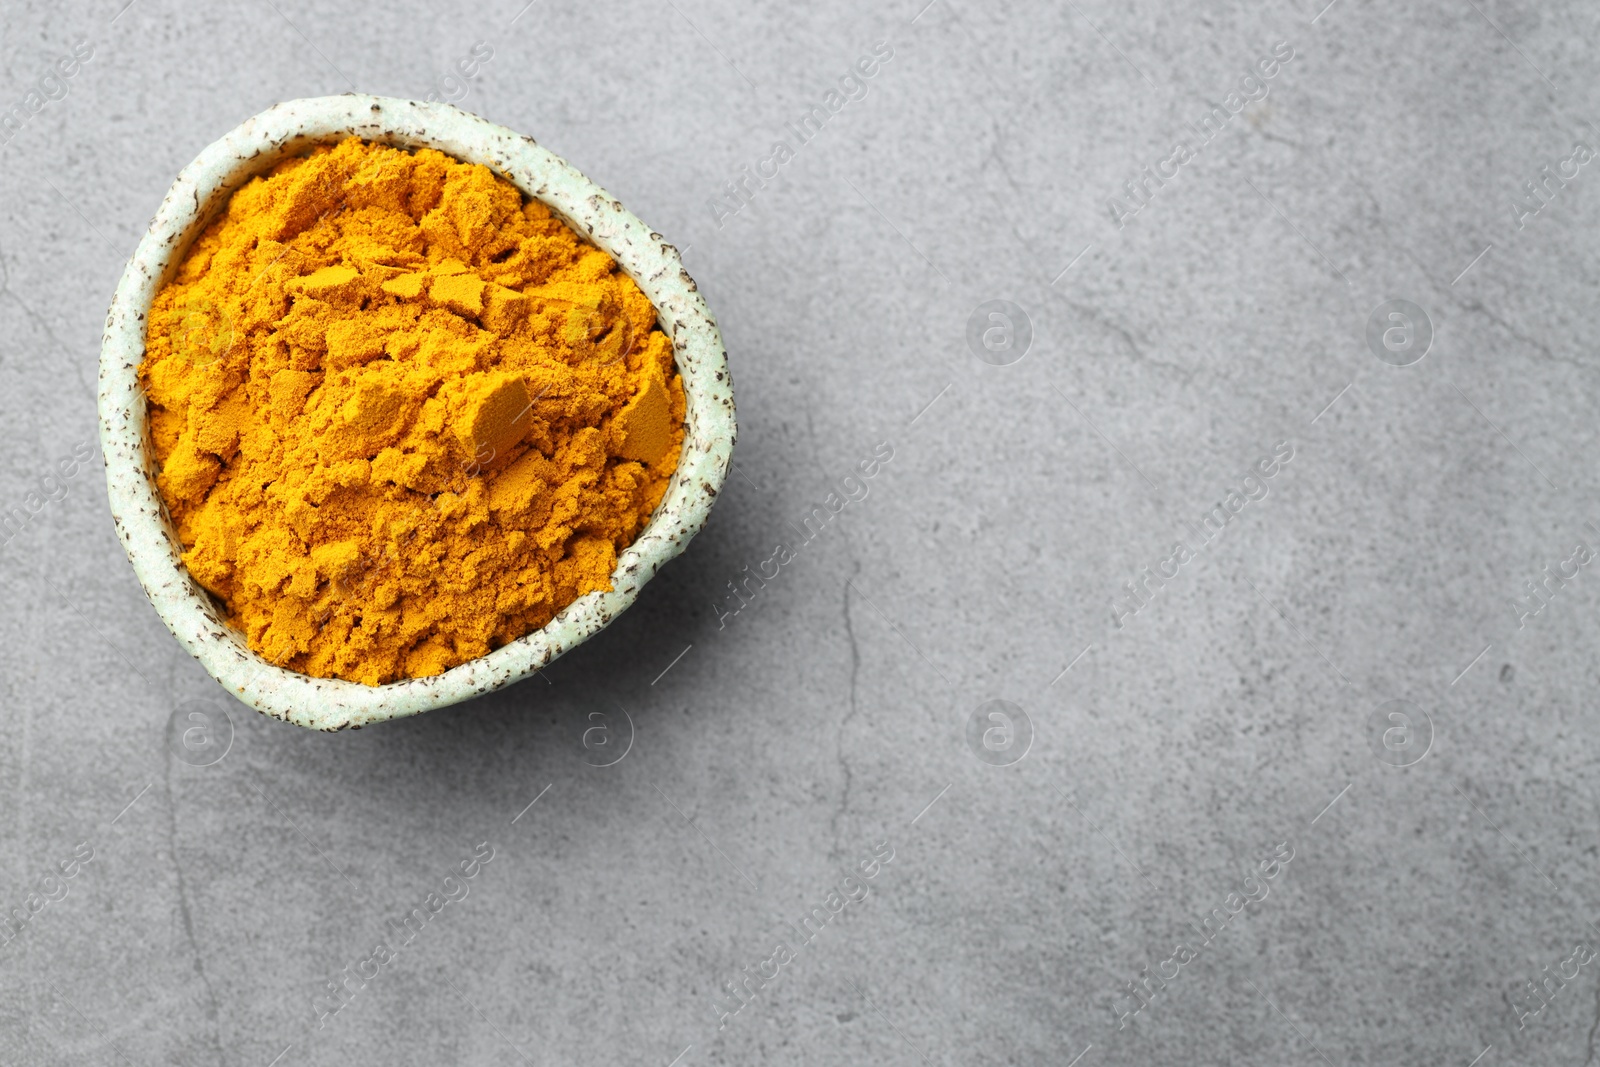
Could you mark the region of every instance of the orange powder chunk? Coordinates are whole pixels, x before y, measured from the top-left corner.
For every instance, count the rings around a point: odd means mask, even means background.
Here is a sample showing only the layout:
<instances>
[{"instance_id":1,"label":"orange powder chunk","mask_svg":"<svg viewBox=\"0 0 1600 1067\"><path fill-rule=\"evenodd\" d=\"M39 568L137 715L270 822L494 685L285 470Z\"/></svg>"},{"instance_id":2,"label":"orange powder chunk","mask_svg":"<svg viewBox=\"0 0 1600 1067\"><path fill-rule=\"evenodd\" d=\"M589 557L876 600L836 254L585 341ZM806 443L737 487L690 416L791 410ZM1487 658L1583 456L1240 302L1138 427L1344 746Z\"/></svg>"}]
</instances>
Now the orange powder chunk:
<instances>
[{"instance_id":1,"label":"orange powder chunk","mask_svg":"<svg viewBox=\"0 0 1600 1067\"><path fill-rule=\"evenodd\" d=\"M313 295L321 295L340 288L359 277L359 271L349 266L331 265L317 270L306 276L297 280L296 290Z\"/></svg>"},{"instance_id":2,"label":"orange powder chunk","mask_svg":"<svg viewBox=\"0 0 1600 1067\"><path fill-rule=\"evenodd\" d=\"M430 296L436 302L460 314L476 317L483 311L482 298L485 281L474 274L452 274L434 279L430 289Z\"/></svg>"},{"instance_id":3,"label":"orange powder chunk","mask_svg":"<svg viewBox=\"0 0 1600 1067\"><path fill-rule=\"evenodd\" d=\"M256 651L276 664L313 675L376 683L440 673L539 628L580 595L610 588L617 557L643 530L676 468L684 436L683 386L650 302L612 260L493 172L425 149L415 153L351 140L282 163L234 193L224 213L199 236L152 306L140 379L148 400L158 488L178 530L186 564Z\"/></svg>"},{"instance_id":4,"label":"orange powder chunk","mask_svg":"<svg viewBox=\"0 0 1600 1067\"><path fill-rule=\"evenodd\" d=\"M491 373L474 377L457 397L457 412L452 425L460 446L479 461L486 464L510 452L527 430L531 399L522 378L510 373Z\"/></svg>"},{"instance_id":5,"label":"orange powder chunk","mask_svg":"<svg viewBox=\"0 0 1600 1067\"><path fill-rule=\"evenodd\" d=\"M420 295L428 279L426 275L421 273L409 273L392 278L381 283L381 287L384 292L404 300L412 300Z\"/></svg>"},{"instance_id":6,"label":"orange powder chunk","mask_svg":"<svg viewBox=\"0 0 1600 1067\"><path fill-rule=\"evenodd\" d=\"M620 436L618 456L648 463L657 463L674 445L671 398L666 385L657 377L651 376L646 378L640 391L620 412L614 424Z\"/></svg>"}]
</instances>

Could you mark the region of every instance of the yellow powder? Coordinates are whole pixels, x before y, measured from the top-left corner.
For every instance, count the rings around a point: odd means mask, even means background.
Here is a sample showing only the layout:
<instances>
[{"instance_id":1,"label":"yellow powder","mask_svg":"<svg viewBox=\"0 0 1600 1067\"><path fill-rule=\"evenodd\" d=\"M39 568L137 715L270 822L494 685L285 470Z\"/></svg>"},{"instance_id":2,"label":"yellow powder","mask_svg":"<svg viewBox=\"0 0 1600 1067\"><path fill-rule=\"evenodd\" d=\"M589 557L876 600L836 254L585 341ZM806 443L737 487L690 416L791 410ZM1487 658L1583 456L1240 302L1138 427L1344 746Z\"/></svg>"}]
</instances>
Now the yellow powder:
<instances>
[{"instance_id":1,"label":"yellow powder","mask_svg":"<svg viewBox=\"0 0 1600 1067\"><path fill-rule=\"evenodd\" d=\"M281 164L234 193L224 214L204 231L152 307L140 377L148 398L159 489L183 541L185 564L265 659L303 673L372 683L437 674L541 627L579 595L610 588L617 556L645 526L679 460L685 401L670 347L648 300L610 258L492 172L427 149L411 153L351 140Z\"/></svg>"}]
</instances>

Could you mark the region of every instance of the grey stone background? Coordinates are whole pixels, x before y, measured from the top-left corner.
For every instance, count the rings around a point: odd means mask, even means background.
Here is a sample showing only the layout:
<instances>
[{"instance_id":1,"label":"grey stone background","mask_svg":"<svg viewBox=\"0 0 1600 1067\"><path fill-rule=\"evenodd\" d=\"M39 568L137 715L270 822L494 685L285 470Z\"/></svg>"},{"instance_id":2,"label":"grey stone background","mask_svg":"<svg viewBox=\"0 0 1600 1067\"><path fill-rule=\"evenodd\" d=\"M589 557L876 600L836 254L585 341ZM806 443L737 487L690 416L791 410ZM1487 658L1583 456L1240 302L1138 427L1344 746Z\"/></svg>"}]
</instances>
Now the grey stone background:
<instances>
[{"instance_id":1,"label":"grey stone background","mask_svg":"<svg viewBox=\"0 0 1600 1067\"><path fill-rule=\"evenodd\" d=\"M0 957L0 1061L27 1064L1130 1064L1587 1064L1595 1053L1600 961L1534 1001L1525 983L1600 945L1595 642L1600 579L1573 556L1600 545L1594 429L1598 163L1526 191L1597 133L1600 16L1592 5L1524 0L974 3L742 5L719 0L423 5L5 3L0 21L0 104L29 116L0 151L0 502L30 519L2 548L0 908L13 915ZM610 629L536 678L463 707L339 736L304 733L235 704L180 650L146 602L114 536L97 463L52 481L50 471L93 435L98 332L116 279L171 179L204 145L273 102L353 90L416 98L435 90L558 151L679 245L724 328L742 424L734 472L705 532ZM1107 201L1172 150L1278 41L1294 53L1253 101L1119 227ZM880 41L894 57L734 215L710 204ZM495 857L320 1029L317 998L484 841ZM735 616L726 589L882 442L894 459ZM1294 456L1139 612L1114 622L1127 583L1144 577L1282 441ZM1126 989L1247 884L1267 887L1135 1014ZM1391 298L1418 304L1433 335L1421 361L1393 367L1367 341L1368 319ZM1019 304L1033 335L1025 357L967 343L969 316L989 299ZM808 944L792 928L880 842L894 859ZM78 40L94 49L60 98L27 109L29 87ZM784 938L795 955L719 1029L727 984L758 974ZM1020 710L984 740L968 721L997 698ZM443 78L481 40L494 54L465 86ZM1268 882L1243 880L1284 841L1294 858Z\"/></svg>"}]
</instances>

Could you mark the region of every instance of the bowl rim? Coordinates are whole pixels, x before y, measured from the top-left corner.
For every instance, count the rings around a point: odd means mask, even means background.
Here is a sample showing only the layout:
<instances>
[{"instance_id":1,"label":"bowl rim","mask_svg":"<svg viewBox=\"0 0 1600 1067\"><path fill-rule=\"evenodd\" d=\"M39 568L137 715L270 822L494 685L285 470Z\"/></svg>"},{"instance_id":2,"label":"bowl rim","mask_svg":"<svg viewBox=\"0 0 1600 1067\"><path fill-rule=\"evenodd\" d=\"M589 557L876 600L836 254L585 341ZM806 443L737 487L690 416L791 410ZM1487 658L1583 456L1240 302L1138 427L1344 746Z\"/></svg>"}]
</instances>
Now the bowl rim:
<instances>
[{"instance_id":1,"label":"bowl rim","mask_svg":"<svg viewBox=\"0 0 1600 1067\"><path fill-rule=\"evenodd\" d=\"M641 587L701 529L726 477L737 431L732 386L720 330L675 248L574 167L532 139L451 105L351 93L283 102L248 119L209 146L177 175L119 281L108 312L100 357L98 409L111 512L119 536L145 593L170 631L221 685L245 704L276 718L307 728L332 731L400 718L463 701L519 681L595 634L633 603ZM150 304L193 240L237 188L286 157L352 136L397 147L430 147L467 162L482 164L551 208L579 234L613 257L652 302L673 347L686 398L685 438L679 466L648 525L619 557L610 592L591 592L561 610L544 628L438 675L372 686L348 680L313 677L268 663L225 623L179 557L181 547L156 487L148 441L146 400L137 380Z\"/></svg>"}]
</instances>

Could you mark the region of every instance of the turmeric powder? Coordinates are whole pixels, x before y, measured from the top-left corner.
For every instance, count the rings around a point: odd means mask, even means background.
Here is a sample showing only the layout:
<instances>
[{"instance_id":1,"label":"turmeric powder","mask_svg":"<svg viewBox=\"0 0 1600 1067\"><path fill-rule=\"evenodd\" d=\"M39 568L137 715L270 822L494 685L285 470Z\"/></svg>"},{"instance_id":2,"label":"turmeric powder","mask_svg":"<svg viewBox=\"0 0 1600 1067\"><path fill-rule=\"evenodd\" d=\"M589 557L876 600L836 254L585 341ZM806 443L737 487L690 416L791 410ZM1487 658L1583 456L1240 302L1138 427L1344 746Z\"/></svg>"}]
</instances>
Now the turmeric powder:
<instances>
[{"instance_id":1,"label":"turmeric powder","mask_svg":"<svg viewBox=\"0 0 1600 1067\"><path fill-rule=\"evenodd\" d=\"M225 606L228 619L269 662L312 675L372 683L437 674L538 629L577 597L609 588L619 553L635 540L659 502L681 454L685 400L671 348L649 300L613 260L503 178L430 149L411 152L350 139L281 163L234 193L222 214L203 231L152 305L140 380L147 396L159 491L175 524L189 572Z\"/></svg>"}]
</instances>

